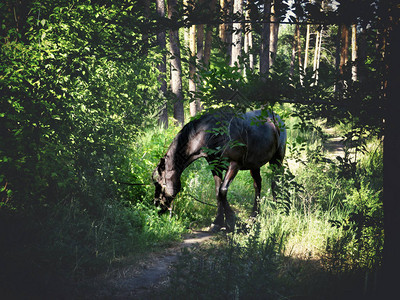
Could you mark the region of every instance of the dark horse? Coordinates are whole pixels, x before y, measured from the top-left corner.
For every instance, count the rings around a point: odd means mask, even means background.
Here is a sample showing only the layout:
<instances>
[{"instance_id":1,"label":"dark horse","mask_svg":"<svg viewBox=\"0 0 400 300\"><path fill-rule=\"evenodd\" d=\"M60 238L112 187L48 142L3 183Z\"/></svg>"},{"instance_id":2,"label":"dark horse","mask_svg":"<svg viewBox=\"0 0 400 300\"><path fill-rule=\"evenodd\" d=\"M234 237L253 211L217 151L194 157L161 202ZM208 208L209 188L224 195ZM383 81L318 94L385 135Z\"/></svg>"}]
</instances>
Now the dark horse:
<instances>
[{"instance_id":1,"label":"dark horse","mask_svg":"<svg viewBox=\"0 0 400 300\"><path fill-rule=\"evenodd\" d=\"M286 142L286 132L283 122L277 114L259 111L253 111L238 115L229 110L219 110L206 114L186 124L173 140L166 154L160 161L153 174L153 179L155 186L155 205L161 207L161 213L166 212L170 207L173 200L181 188L180 178L182 173L191 163L199 158L204 157L209 163L213 163L224 160L226 164L221 164L222 168L211 168L215 180L216 192L218 203L218 210L216 218L211 226L211 231L219 231L224 225L228 230L233 230L235 222L235 215L227 201L227 192L230 184L239 170L249 170L254 180L255 198L253 209L253 215L257 215L261 184L260 167L268 162L280 167L285 154ZM272 188L274 197L274 184L272 180ZM222 174L226 170L225 176ZM226 219L225 223L224 214Z\"/></svg>"}]
</instances>

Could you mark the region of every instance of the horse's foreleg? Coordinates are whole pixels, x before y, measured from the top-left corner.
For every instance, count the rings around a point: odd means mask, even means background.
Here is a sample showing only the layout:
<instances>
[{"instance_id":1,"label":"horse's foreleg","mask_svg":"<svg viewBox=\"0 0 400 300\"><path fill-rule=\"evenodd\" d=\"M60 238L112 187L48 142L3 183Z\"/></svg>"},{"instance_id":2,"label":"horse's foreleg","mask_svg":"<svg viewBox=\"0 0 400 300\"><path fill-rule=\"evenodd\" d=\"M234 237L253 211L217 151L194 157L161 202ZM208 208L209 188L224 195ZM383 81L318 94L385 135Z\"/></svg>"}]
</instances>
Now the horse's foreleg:
<instances>
[{"instance_id":1,"label":"horse's foreleg","mask_svg":"<svg viewBox=\"0 0 400 300\"><path fill-rule=\"evenodd\" d=\"M224 209L221 201L219 201L219 191L221 186L222 180L222 172L217 171L212 169L212 173L214 178L215 184L216 194L218 205L218 209L216 218L211 226L210 230L214 232L216 232L220 230L224 225Z\"/></svg>"},{"instance_id":2,"label":"horse's foreleg","mask_svg":"<svg viewBox=\"0 0 400 300\"><path fill-rule=\"evenodd\" d=\"M218 195L218 200L221 204L224 210L226 221L226 226L228 231L232 231L234 230L235 222L235 214L234 212L227 201L227 192L230 184L237 174L240 168L238 164L237 163L232 161L229 165L228 169L226 173L223 181L220 187Z\"/></svg>"},{"instance_id":3,"label":"horse's foreleg","mask_svg":"<svg viewBox=\"0 0 400 300\"><path fill-rule=\"evenodd\" d=\"M252 212L251 217L255 217L259 212L259 204L261 187L262 179L260 175L260 169L259 168L255 169L249 170L254 181L255 195L254 205L253 208Z\"/></svg>"}]
</instances>

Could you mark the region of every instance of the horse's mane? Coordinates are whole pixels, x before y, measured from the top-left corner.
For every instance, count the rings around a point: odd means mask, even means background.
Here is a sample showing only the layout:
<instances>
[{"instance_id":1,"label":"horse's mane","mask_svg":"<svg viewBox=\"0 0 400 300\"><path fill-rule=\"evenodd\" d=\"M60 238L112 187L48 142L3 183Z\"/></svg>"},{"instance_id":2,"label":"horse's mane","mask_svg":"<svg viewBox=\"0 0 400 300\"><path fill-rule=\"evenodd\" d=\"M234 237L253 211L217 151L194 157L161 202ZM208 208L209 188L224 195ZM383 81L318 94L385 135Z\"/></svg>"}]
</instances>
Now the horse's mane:
<instances>
[{"instance_id":1,"label":"horse's mane","mask_svg":"<svg viewBox=\"0 0 400 300\"><path fill-rule=\"evenodd\" d=\"M188 155L187 150L189 144L195 137L200 131L204 131L208 129L212 129L217 123L219 121L225 120L232 117L235 114L233 109L228 107L229 108L216 109L208 111L200 116L189 122L184 126L174 139L169 148L167 154L172 155L173 163L176 165L184 165Z\"/></svg>"}]
</instances>

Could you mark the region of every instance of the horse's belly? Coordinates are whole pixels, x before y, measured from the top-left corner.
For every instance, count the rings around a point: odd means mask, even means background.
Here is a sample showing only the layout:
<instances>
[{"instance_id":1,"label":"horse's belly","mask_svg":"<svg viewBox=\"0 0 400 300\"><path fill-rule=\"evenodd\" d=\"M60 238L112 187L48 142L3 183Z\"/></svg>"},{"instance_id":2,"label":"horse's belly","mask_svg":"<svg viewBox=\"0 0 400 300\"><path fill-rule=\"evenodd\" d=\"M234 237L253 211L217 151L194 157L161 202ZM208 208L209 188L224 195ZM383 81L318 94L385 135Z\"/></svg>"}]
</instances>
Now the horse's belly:
<instances>
[{"instance_id":1,"label":"horse's belly","mask_svg":"<svg viewBox=\"0 0 400 300\"><path fill-rule=\"evenodd\" d=\"M277 147L275 143L269 143L264 145L259 145L259 147L251 147L251 145L242 147L237 147L228 150L225 154L229 160L237 162L242 170L247 170L259 168L264 165L268 162L274 157Z\"/></svg>"},{"instance_id":2,"label":"horse's belly","mask_svg":"<svg viewBox=\"0 0 400 300\"><path fill-rule=\"evenodd\" d=\"M256 156L252 156L248 157L243 161L241 165L241 169L246 170L255 169L259 168L267 163L273 158L273 154L271 153L267 153L267 155Z\"/></svg>"}]
</instances>

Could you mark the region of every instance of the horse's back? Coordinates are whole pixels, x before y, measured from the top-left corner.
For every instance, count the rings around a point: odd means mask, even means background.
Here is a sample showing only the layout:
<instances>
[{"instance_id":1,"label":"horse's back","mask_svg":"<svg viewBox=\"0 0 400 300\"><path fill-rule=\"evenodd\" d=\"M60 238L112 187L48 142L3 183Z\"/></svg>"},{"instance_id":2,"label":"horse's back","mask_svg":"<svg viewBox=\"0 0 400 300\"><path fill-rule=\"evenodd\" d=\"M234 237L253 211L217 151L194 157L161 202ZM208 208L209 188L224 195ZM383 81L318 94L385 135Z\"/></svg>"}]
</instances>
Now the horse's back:
<instances>
[{"instance_id":1,"label":"horse's back","mask_svg":"<svg viewBox=\"0 0 400 300\"><path fill-rule=\"evenodd\" d=\"M251 111L241 115L227 114L221 115L228 126L228 134L225 143L228 143L223 155L231 161L236 161L241 167L241 169L251 169L258 168L270 161L274 159L282 160L285 152L286 134L286 130L282 121L278 115L270 113L267 117L260 110L256 111ZM232 146L228 145L232 142Z\"/></svg>"}]
</instances>

